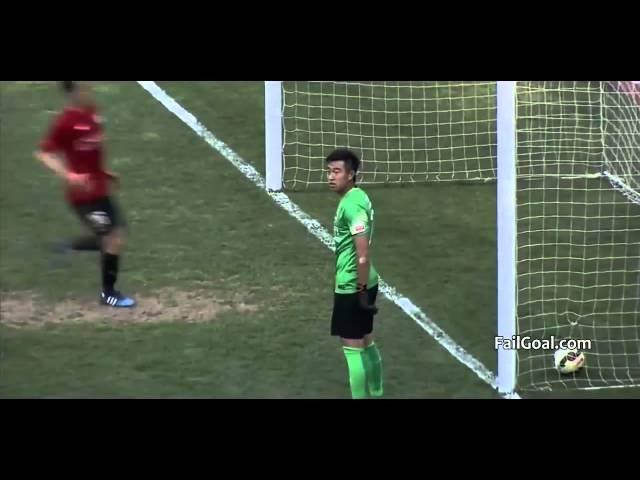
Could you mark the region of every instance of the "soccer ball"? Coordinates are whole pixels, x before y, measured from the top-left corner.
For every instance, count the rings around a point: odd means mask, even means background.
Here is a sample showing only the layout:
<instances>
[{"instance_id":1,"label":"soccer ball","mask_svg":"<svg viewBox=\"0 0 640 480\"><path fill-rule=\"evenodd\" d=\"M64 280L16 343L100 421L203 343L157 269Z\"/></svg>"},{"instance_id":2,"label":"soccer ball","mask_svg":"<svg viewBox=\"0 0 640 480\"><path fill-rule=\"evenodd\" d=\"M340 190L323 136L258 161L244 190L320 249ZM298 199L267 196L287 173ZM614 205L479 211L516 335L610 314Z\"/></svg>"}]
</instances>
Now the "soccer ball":
<instances>
[{"instance_id":1,"label":"soccer ball","mask_svg":"<svg viewBox=\"0 0 640 480\"><path fill-rule=\"evenodd\" d=\"M576 349L565 349L557 349L554 354L554 366L561 374L571 374L576 372L582 368L585 361L585 357L584 353Z\"/></svg>"}]
</instances>

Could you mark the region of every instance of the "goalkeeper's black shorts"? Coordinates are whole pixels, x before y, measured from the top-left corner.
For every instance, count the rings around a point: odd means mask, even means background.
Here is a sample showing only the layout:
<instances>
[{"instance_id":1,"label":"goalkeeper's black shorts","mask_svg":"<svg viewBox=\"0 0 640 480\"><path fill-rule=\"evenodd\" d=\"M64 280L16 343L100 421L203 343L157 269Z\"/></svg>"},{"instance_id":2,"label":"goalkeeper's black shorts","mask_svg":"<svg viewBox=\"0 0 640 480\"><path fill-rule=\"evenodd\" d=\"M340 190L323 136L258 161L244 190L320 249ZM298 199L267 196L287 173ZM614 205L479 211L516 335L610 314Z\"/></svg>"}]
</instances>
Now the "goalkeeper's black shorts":
<instances>
[{"instance_id":1,"label":"goalkeeper's black shorts","mask_svg":"<svg viewBox=\"0 0 640 480\"><path fill-rule=\"evenodd\" d=\"M331 322L331 335L340 337L346 339L361 339L366 335L371 334L373 330L373 325L374 315L370 312L363 311L359 305L357 293L347 294L334 293L334 304ZM378 289L377 285L368 289L369 304L374 305L377 297Z\"/></svg>"}]
</instances>

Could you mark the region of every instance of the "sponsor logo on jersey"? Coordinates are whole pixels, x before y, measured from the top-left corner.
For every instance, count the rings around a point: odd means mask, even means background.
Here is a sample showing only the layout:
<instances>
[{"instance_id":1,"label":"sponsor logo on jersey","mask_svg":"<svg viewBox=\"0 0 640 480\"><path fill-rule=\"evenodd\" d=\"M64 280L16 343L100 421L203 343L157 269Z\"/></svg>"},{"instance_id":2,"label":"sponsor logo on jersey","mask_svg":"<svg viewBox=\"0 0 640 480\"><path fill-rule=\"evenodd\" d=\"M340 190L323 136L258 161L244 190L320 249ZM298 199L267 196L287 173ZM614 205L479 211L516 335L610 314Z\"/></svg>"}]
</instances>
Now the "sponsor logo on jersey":
<instances>
[{"instance_id":1,"label":"sponsor logo on jersey","mask_svg":"<svg viewBox=\"0 0 640 480\"><path fill-rule=\"evenodd\" d=\"M86 135L77 139L73 142L73 146L74 150L79 151L89 151L99 149L102 143L103 143L104 137L103 133L99 132L94 133Z\"/></svg>"}]
</instances>

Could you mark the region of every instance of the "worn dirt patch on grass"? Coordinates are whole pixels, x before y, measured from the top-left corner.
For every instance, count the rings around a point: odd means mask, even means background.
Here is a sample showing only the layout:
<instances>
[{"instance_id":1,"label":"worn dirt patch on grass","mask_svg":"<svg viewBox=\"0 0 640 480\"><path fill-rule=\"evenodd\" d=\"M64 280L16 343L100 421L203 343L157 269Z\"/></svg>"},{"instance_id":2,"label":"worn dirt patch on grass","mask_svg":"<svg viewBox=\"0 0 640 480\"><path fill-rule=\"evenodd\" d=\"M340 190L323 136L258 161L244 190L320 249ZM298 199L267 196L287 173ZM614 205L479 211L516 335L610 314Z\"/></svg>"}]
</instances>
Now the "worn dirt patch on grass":
<instances>
[{"instance_id":1,"label":"worn dirt patch on grass","mask_svg":"<svg viewBox=\"0 0 640 480\"><path fill-rule=\"evenodd\" d=\"M258 310L258 306L248 303L239 296L231 297L205 290L185 292L172 289L161 289L153 294L136 296L137 306L131 309L116 309L99 305L97 300L89 303L71 298L55 303L45 302L36 293L27 291L19 292L0 293L0 323L14 327L37 327L49 324L86 323L101 324L134 324L173 322L191 323L213 321L223 313L231 311L252 313Z\"/></svg>"}]
</instances>

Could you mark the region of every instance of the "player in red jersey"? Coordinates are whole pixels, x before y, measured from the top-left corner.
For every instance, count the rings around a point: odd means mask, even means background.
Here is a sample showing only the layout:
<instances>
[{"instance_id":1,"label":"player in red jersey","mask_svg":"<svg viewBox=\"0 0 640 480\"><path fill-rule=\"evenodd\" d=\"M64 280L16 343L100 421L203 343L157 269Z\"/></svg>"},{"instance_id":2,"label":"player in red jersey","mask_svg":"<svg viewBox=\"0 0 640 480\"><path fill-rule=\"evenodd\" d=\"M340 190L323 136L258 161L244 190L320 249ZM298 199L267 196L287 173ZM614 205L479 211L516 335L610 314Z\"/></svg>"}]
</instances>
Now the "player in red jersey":
<instances>
[{"instance_id":1,"label":"player in red jersey","mask_svg":"<svg viewBox=\"0 0 640 480\"><path fill-rule=\"evenodd\" d=\"M68 98L68 104L53 122L36 155L38 159L65 182L65 194L68 204L90 230L91 234L60 246L60 250L91 251L101 251L102 289L100 297L101 304L118 308L135 306L135 301L116 290L115 285L118 275L119 261L125 242L125 221L110 192L112 183L118 183L118 176L106 170L104 165L103 128L101 119L97 111L90 84L86 82L61 81L62 87Z\"/></svg>"}]
</instances>

